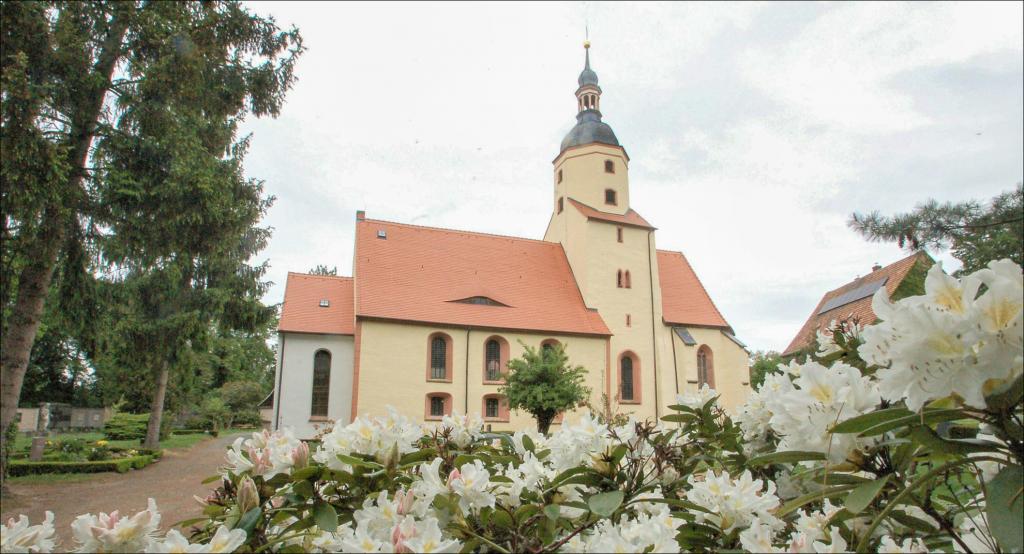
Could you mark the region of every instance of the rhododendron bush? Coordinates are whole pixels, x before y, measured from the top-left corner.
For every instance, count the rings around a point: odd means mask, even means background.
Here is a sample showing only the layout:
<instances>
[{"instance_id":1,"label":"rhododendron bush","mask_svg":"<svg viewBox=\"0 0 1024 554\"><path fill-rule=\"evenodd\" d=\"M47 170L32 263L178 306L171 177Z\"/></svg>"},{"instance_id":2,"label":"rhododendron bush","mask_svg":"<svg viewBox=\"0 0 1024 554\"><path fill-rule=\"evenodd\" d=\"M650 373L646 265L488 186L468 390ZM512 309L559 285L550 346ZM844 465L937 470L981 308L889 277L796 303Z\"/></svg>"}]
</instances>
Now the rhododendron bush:
<instances>
[{"instance_id":1,"label":"rhododendron bush","mask_svg":"<svg viewBox=\"0 0 1024 554\"><path fill-rule=\"evenodd\" d=\"M782 366L732 416L719 407L716 392L707 388L681 397L661 421L610 426L586 414L545 437L529 430L511 434L485 433L479 417L451 416L427 426L392 412L336 427L311 446L285 430L238 439L227 452L218 488L201 501L203 518L182 523L187 532L159 533L160 516L155 505L129 518L116 513L79 516L72 525L75 545L55 545L52 515L34 525L23 517L3 525L3 552L54 550L194 552L338 551L353 552L648 552L677 551L832 552L1021 551L1022 507L1022 295L1021 268L1005 260L957 281L934 266L926 279L926 295L890 302L882 288L872 301L880 322L866 329L847 321L819 334L817 353Z\"/></svg>"}]
</instances>

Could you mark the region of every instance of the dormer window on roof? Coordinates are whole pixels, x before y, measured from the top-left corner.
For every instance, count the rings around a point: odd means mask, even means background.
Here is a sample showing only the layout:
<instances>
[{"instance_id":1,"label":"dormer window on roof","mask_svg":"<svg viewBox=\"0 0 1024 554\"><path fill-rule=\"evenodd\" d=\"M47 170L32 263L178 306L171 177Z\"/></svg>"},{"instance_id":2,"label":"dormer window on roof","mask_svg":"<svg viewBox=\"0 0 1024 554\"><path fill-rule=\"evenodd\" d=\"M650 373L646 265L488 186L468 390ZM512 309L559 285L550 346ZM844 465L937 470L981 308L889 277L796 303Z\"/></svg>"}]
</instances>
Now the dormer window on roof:
<instances>
[{"instance_id":1,"label":"dormer window on roof","mask_svg":"<svg viewBox=\"0 0 1024 554\"><path fill-rule=\"evenodd\" d=\"M323 308L329 307L330 305L329 300L327 299L321 299L319 302L319 306Z\"/></svg>"},{"instance_id":2,"label":"dormer window on roof","mask_svg":"<svg viewBox=\"0 0 1024 554\"><path fill-rule=\"evenodd\" d=\"M508 307L508 305L484 296L474 296L466 298L452 301L453 302L468 304L493 306Z\"/></svg>"},{"instance_id":3,"label":"dormer window on roof","mask_svg":"<svg viewBox=\"0 0 1024 554\"><path fill-rule=\"evenodd\" d=\"M377 238L380 239L385 239L386 241L387 235L386 230L382 229L377 230Z\"/></svg>"}]
</instances>

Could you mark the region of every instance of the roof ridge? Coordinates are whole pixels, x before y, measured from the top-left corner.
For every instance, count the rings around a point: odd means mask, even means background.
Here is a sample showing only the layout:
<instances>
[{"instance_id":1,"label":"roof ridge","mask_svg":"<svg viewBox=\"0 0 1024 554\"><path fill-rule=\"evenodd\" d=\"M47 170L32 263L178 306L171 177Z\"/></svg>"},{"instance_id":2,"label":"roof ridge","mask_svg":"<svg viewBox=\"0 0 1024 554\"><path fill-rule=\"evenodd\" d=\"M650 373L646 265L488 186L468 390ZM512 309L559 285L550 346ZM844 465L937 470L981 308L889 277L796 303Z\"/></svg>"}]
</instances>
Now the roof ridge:
<instances>
[{"instance_id":1,"label":"roof ridge","mask_svg":"<svg viewBox=\"0 0 1024 554\"><path fill-rule=\"evenodd\" d=\"M923 252L923 250L918 250L912 254L889 264L862 276L853 279L836 288L830 290L825 293L825 296L838 291L844 288L866 280L877 273L887 272L896 269L895 266L909 261L920 256ZM884 275L881 277L887 279L893 275Z\"/></svg>"},{"instance_id":2,"label":"roof ridge","mask_svg":"<svg viewBox=\"0 0 1024 554\"><path fill-rule=\"evenodd\" d=\"M732 329L728 321L717 307L713 299L706 289L697 273L693 268L688 259L680 250L678 253L696 280L702 291L708 299L712 307L721 319L725 322L730 330Z\"/></svg>"},{"instance_id":3,"label":"roof ridge","mask_svg":"<svg viewBox=\"0 0 1024 554\"><path fill-rule=\"evenodd\" d=\"M323 278L335 279L344 280L352 280L355 278L351 276L325 275L322 275L300 272L289 271L287 275L294 275L306 277Z\"/></svg>"},{"instance_id":4,"label":"roof ridge","mask_svg":"<svg viewBox=\"0 0 1024 554\"><path fill-rule=\"evenodd\" d=\"M422 229L462 234L467 235L482 236L534 242L553 246L559 244L543 240L523 237L493 233L489 233L448 228L413 224L387 220L366 218L361 222L373 222Z\"/></svg>"}]
</instances>

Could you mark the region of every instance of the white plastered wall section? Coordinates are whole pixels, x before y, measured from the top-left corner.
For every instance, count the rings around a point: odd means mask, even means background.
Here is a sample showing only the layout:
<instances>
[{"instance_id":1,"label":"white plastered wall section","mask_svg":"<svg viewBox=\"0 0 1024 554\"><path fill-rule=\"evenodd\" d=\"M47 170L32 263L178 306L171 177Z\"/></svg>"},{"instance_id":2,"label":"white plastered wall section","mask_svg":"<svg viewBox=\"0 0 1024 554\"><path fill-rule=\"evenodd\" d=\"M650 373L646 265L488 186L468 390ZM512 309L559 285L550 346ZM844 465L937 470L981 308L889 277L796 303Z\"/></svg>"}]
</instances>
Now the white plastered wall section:
<instances>
[{"instance_id":1,"label":"white plastered wall section","mask_svg":"<svg viewBox=\"0 0 1024 554\"><path fill-rule=\"evenodd\" d=\"M272 427L277 428L291 428L300 439L313 438L317 431L316 426L323 427L326 422L311 420L314 354L319 350L327 350L331 355L331 366L328 405L328 419L345 425L349 422L351 407L354 352L354 341L352 336L323 334L279 333L278 362L275 377L275 401Z\"/></svg>"}]
</instances>

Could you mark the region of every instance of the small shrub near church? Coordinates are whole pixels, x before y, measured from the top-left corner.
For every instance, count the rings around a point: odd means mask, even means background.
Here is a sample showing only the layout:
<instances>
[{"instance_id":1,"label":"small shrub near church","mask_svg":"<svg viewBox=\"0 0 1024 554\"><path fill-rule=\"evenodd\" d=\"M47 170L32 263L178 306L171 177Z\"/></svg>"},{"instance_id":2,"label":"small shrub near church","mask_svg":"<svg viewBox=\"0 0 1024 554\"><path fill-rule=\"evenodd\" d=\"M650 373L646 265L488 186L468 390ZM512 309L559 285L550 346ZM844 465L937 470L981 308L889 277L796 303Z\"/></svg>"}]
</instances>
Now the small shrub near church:
<instances>
[{"instance_id":1,"label":"small shrub near church","mask_svg":"<svg viewBox=\"0 0 1024 554\"><path fill-rule=\"evenodd\" d=\"M835 552L1022 551L1024 463L1022 356L1022 270L1005 260L957 281L934 269L928 275L925 294L892 303L880 292L872 307L882 322L866 329L840 325L818 336L819 349L810 361L781 365L732 417L719 407L713 389L679 397L663 420L608 426L587 415L547 436L528 429L511 435L483 433L480 418L450 415L434 426L416 423L393 411L382 418L362 418L328 432L313 452L287 430L238 439L227 452L219 487L204 500L203 518L192 522L188 537L174 529L158 536L159 515L155 503L132 518L87 514L74 521L75 545L55 545L52 513L34 526L25 517L4 526L2 550L44 551L73 546L83 551L461 552L659 552L670 551Z\"/></svg>"},{"instance_id":2,"label":"small shrub near church","mask_svg":"<svg viewBox=\"0 0 1024 554\"><path fill-rule=\"evenodd\" d=\"M134 414L117 412L104 424L103 433L108 440L141 440L145 438L150 414ZM170 418L163 418L161 423L160 440L165 439L170 433Z\"/></svg>"}]
</instances>

